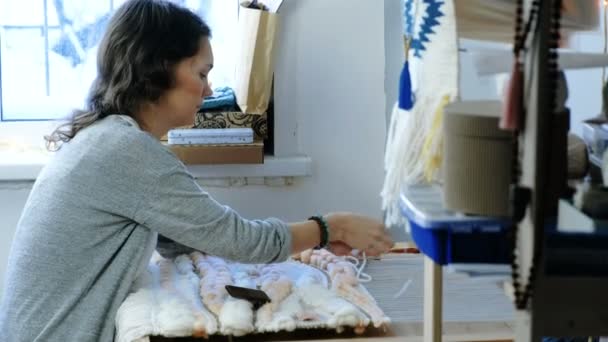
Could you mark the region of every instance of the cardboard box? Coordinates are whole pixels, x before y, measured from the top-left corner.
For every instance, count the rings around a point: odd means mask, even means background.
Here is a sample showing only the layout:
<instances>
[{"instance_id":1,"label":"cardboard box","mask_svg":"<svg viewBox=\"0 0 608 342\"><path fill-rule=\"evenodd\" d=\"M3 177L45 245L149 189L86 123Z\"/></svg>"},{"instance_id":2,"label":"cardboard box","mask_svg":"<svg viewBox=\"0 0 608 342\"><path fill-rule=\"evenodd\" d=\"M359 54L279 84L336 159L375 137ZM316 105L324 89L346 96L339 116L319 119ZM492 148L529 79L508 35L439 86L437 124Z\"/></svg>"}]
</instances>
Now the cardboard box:
<instances>
[{"instance_id":1,"label":"cardboard box","mask_svg":"<svg viewBox=\"0 0 608 342\"><path fill-rule=\"evenodd\" d=\"M264 160L264 145L262 141L256 141L252 144L224 145L166 145L184 164L189 165L229 164L263 164Z\"/></svg>"}]
</instances>

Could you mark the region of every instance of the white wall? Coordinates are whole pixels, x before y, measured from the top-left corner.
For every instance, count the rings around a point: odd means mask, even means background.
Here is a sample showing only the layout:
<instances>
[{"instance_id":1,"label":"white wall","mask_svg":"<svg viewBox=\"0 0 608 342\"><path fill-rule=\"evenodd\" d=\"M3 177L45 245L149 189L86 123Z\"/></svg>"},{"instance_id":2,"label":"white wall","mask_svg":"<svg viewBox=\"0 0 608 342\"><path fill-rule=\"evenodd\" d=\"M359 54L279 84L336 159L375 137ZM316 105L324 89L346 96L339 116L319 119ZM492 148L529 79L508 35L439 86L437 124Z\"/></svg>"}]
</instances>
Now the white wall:
<instances>
[{"instance_id":1,"label":"white wall","mask_svg":"<svg viewBox=\"0 0 608 342\"><path fill-rule=\"evenodd\" d=\"M386 109L387 127L390 122L393 106L396 103L398 95L398 87L400 75L404 60L403 37L403 0L385 0L384 5L385 45L385 77Z\"/></svg>"},{"instance_id":2,"label":"white wall","mask_svg":"<svg viewBox=\"0 0 608 342\"><path fill-rule=\"evenodd\" d=\"M313 161L313 177L296 180L296 185L281 188L249 187L234 189L210 189L217 199L231 205L248 217L277 216L287 220L300 220L313 213L322 213L335 210L350 210L381 217L379 194L383 178L383 154L385 134L384 55L384 2L360 0L305 0L287 0L282 8L281 29L286 35L280 36L280 46L286 49L280 52L275 86L276 116L278 121L283 116L293 115L297 118L294 133L297 137L299 152L310 156Z\"/></svg>"},{"instance_id":3,"label":"white wall","mask_svg":"<svg viewBox=\"0 0 608 342\"><path fill-rule=\"evenodd\" d=\"M293 120L293 130L280 134L296 135L296 151L311 156L313 163L313 176L296 180L294 185L286 187L273 187L253 186L233 188L213 188L207 189L218 200L235 208L243 215L250 218L274 216L290 221L304 219L312 214L340 210L354 211L381 218L379 194L383 179L383 154L386 128L385 113L385 93L384 2L364 0L287 0L282 7L282 26L280 60L277 66L275 90L277 120ZM7 185L0 184L0 284L2 284L9 242L29 190L6 190ZM283 155L291 151L288 147L278 149Z\"/></svg>"}]
</instances>

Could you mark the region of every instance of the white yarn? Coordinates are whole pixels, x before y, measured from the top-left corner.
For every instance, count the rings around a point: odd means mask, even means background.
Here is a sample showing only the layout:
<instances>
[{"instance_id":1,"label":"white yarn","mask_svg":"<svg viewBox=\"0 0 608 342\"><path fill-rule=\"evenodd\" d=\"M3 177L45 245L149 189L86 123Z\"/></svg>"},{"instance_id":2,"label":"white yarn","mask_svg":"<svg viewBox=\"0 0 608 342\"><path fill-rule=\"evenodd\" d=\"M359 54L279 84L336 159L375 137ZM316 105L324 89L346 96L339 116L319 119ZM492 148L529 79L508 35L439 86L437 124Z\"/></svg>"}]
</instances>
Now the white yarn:
<instances>
[{"instance_id":1,"label":"white yarn","mask_svg":"<svg viewBox=\"0 0 608 342\"><path fill-rule=\"evenodd\" d=\"M346 256L345 259L349 261L353 262L354 265L357 271L357 280L361 283L370 282L373 278L368 274L363 272L363 271L367 264L367 257L365 252L363 252L361 261L357 258L353 256ZM393 296L394 299L401 297L407 290L412 282L412 280L408 278L400 290Z\"/></svg>"},{"instance_id":2,"label":"white yarn","mask_svg":"<svg viewBox=\"0 0 608 342\"><path fill-rule=\"evenodd\" d=\"M412 282L411 278L410 280L409 278L404 284L400 290L392 297L395 299L396 299L402 296L407 290Z\"/></svg>"},{"instance_id":3,"label":"white yarn","mask_svg":"<svg viewBox=\"0 0 608 342\"><path fill-rule=\"evenodd\" d=\"M353 263L356 270L356 272L357 280L361 283L371 282L372 281L372 277L368 274L363 272L367 264L367 257L365 252L363 252L362 255L362 261L361 261L357 258L353 256L346 256L345 259L352 262Z\"/></svg>"},{"instance_id":4,"label":"white yarn","mask_svg":"<svg viewBox=\"0 0 608 342\"><path fill-rule=\"evenodd\" d=\"M417 103L411 112L399 109L396 103L392 113L385 153L385 182L381 193L382 199L382 208L386 213L386 225L390 227L404 223L404 217L400 214L399 201L400 192L403 186L422 182L424 175L424 164L421 157L425 136L429 123L421 111L422 104Z\"/></svg>"},{"instance_id":5,"label":"white yarn","mask_svg":"<svg viewBox=\"0 0 608 342\"><path fill-rule=\"evenodd\" d=\"M252 332L253 332L255 328L253 322L254 316L251 303L245 300L228 297L220 312L218 319L220 323L220 330L224 335L243 336Z\"/></svg>"},{"instance_id":6,"label":"white yarn","mask_svg":"<svg viewBox=\"0 0 608 342\"><path fill-rule=\"evenodd\" d=\"M442 16L436 19L440 24L434 27L425 44L425 49L421 52L422 58L410 56L409 61L412 80L416 100L412 109L408 111L399 109L396 103L393 109L388 130L385 154L385 179L381 193L382 199L382 208L385 212L385 224L389 227L406 223L399 207L399 197L403 186L419 183L423 181L428 155L423 155L425 140L431 131L437 110L445 96L454 99L458 94L458 49L455 17L454 12L454 1L444 1L440 9ZM441 137L442 125L438 125L435 137L430 143L427 153L433 155L441 151ZM415 23L423 23L427 7L423 6L416 14ZM415 27L415 33L421 28Z\"/></svg>"},{"instance_id":7,"label":"white yarn","mask_svg":"<svg viewBox=\"0 0 608 342\"><path fill-rule=\"evenodd\" d=\"M202 329L209 334L215 333L217 329L217 323L214 317L203 305L198 294L198 278L192 271L192 265L188 258L178 257L175 262L164 259L150 263L147 270L141 274L135 283L134 292L127 297L120 307L115 318L116 326L116 332L115 341L122 342L145 341L147 336L158 335L169 337L182 336L192 336L194 331L198 331Z\"/></svg>"},{"instance_id":8,"label":"white yarn","mask_svg":"<svg viewBox=\"0 0 608 342\"><path fill-rule=\"evenodd\" d=\"M149 336L156 335L168 337L191 336L193 331L205 331L209 334L219 333L225 335L241 336L255 332L267 332L290 331L297 329L332 328L339 332L346 327L352 327L361 331L372 322L368 316L375 317L374 326L379 326L390 321L381 311L379 316L365 307L361 307L352 303L331 287L325 273L313 267L298 262L287 262L268 265L249 265L226 262L221 258L207 256L195 265L187 255L181 255L173 261L157 257L139 278L134 289L119 309L116 317L117 331L116 340L122 342L146 342ZM278 309L272 312L271 319L261 326L257 326L255 314L252 310L251 303L228 296L217 317L209 311L199 294L199 266L205 263L212 268L206 270L205 277L217 274L211 270L228 269L235 285L251 287L263 282L263 277L269 272L290 279L294 286L290 294L278 303ZM363 259L347 258L355 264L358 279L364 282L372 279L364 272L367 262L366 254ZM370 301L375 302L362 285L351 288L357 298L368 296Z\"/></svg>"},{"instance_id":9,"label":"white yarn","mask_svg":"<svg viewBox=\"0 0 608 342\"><path fill-rule=\"evenodd\" d=\"M308 284L310 285L297 287L294 292L299 296L302 303L313 311L326 322L326 327L335 328L341 331L343 326L350 326L354 327L362 324L365 326L371 322L364 313L352 303L340 297L333 292L319 284Z\"/></svg>"}]
</instances>

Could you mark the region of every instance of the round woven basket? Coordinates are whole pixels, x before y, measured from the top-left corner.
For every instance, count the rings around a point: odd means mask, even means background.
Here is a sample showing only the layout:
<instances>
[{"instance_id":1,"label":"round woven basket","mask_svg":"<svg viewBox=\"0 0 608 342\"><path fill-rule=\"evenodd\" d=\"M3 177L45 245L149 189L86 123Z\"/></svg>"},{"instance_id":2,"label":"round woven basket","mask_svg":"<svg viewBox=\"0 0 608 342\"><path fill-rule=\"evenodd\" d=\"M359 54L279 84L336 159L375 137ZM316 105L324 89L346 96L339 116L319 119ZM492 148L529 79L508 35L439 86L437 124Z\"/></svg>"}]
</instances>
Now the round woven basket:
<instances>
[{"instance_id":1,"label":"round woven basket","mask_svg":"<svg viewBox=\"0 0 608 342\"><path fill-rule=\"evenodd\" d=\"M444 115L444 204L448 209L469 214L493 216L507 216L509 212L509 189L513 151L510 133L499 129L498 125L501 108L500 101L467 101L452 103L445 108Z\"/></svg>"}]
</instances>

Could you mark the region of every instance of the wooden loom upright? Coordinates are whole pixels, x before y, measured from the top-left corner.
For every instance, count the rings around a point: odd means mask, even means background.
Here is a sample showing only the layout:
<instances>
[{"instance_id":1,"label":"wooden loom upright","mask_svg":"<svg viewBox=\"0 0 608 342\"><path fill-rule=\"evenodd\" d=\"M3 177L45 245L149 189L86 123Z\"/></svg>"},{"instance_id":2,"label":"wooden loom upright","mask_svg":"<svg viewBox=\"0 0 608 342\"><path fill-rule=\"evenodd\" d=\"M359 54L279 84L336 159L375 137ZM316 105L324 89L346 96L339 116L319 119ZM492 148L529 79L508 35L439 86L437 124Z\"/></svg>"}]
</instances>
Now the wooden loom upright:
<instances>
[{"instance_id":1,"label":"wooden loom upright","mask_svg":"<svg viewBox=\"0 0 608 342\"><path fill-rule=\"evenodd\" d=\"M554 216L558 198L548 180L557 174L556 183L565 185L566 181L561 175L565 175L566 162L560 160L567 151L556 151L555 141L566 138L567 130L555 124L557 117L553 112L550 77L548 65L551 21L551 10L557 0L541 0L537 24L530 33L532 37L525 60L525 73L524 102L526 109L525 125L521 135L519 157L522 169L520 187L529 190L530 200L526 206L526 215L519 225L516 253L520 271L519 282L525 287L531 265L536 273L530 282L532 295L526 308L516 312L516 341L540 341L543 336L608 336L608 272L604 274L556 272L550 270L567 269L560 261L578 259L589 262L596 258L606 260L607 246L596 250L566 249L556 251L545 228L549 222L548 217ZM525 0L525 8L530 9L532 0ZM608 262L604 261L604 268L608 269Z\"/></svg>"}]
</instances>

